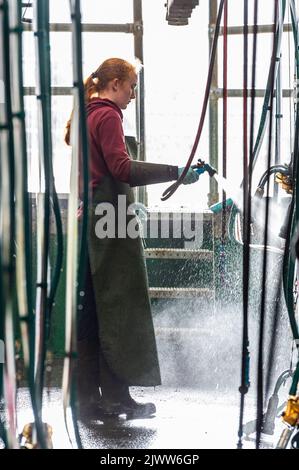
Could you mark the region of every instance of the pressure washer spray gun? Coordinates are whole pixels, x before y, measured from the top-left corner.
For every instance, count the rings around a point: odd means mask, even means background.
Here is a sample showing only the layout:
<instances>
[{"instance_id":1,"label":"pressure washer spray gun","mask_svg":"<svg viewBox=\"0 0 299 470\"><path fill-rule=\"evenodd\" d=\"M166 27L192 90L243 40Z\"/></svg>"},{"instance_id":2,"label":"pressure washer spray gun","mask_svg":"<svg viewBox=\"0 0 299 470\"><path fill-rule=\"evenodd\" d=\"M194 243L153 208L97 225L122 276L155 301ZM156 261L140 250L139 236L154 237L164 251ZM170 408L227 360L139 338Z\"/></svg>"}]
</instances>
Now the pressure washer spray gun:
<instances>
[{"instance_id":1,"label":"pressure washer spray gun","mask_svg":"<svg viewBox=\"0 0 299 470\"><path fill-rule=\"evenodd\" d=\"M206 171L210 175L208 176L213 177L217 174L217 170L210 165L206 163L202 160L198 158L198 163L195 165L193 165L190 167L200 175ZM218 213L222 211L224 208L233 205L233 200L229 197L225 202L224 204L220 202L213 204L210 208L214 213Z\"/></svg>"},{"instance_id":2,"label":"pressure washer spray gun","mask_svg":"<svg viewBox=\"0 0 299 470\"><path fill-rule=\"evenodd\" d=\"M204 172L208 172L209 176L212 177L217 173L217 170L210 165L206 163L203 160L199 159L198 158L198 163L194 165L193 165L190 167L200 175L204 173Z\"/></svg>"}]
</instances>

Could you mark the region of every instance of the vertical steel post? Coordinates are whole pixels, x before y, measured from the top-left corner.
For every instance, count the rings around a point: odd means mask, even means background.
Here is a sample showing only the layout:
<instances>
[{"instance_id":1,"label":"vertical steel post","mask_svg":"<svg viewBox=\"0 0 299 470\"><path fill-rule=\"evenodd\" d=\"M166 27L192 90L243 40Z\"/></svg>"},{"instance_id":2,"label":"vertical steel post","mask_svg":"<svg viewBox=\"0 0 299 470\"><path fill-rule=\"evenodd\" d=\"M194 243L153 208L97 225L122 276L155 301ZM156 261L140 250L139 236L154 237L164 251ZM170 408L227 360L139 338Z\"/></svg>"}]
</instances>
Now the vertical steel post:
<instances>
[{"instance_id":1,"label":"vertical steel post","mask_svg":"<svg viewBox=\"0 0 299 470\"><path fill-rule=\"evenodd\" d=\"M209 105L209 163L218 170L218 99L217 94L213 92L218 89L218 60L216 55L211 84L211 91ZM211 51L217 16L217 0L210 0L209 5L209 51ZM210 178L210 191L208 195L208 200L209 206L219 201L218 184L214 178Z\"/></svg>"},{"instance_id":2,"label":"vertical steel post","mask_svg":"<svg viewBox=\"0 0 299 470\"><path fill-rule=\"evenodd\" d=\"M144 70L142 66L138 79L138 92L136 102L136 120L137 142L137 147L138 151L137 155L137 159L141 161L146 161L145 144L145 118L144 95ZM143 57L143 31L142 8L142 0L134 0L133 4L134 14L134 49L135 57L140 60L141 63L144 64ZM146 187L145 186L137 188L137 200L147 206L147 196Z\"/></svg>"},{"instance_id":3,"label":"vertical steel post","mask_svg":"<svg viewBox=\"0 0 299 470\"><path fill-rule=\"evenodd\" d=\"M281 161L281 142L282 120L283 116L282 111L282 85L281 62L281 53L276 59L279 63L277 72L276 85L276 97L275 95L276 100L275 123L275 135L274 139L275 141L274 164L279 164ZM279 192L279 187L277 183L274 183L274 196L277 200Z\"/></svg>"}]
</instances>

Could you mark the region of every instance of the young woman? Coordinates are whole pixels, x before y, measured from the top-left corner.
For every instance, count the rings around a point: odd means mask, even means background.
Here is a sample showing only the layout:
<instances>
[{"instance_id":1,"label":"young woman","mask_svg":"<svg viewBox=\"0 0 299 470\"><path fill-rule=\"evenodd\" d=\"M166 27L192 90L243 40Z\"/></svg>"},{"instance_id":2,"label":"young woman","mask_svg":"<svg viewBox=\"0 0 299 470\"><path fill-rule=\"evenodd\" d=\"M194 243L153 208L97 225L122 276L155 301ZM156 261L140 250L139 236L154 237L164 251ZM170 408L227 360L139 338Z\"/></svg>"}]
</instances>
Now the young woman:
<instances>
[{"instance_id":1,"label":"young woman","mask_svg":"<svg viewBox=\"0 0 299 470\"><path fill-rule=\"evenodd\" d=\"M103 62L94 73L89 76L85 83L87 123L89 139L89 161L91 200L89 214L88 261L85 289L85 306L78 330L78 392L81 417L96 419L102 419L106 416L124 414L132 418L144 417L154 414L156 410L154 403L137 403L130 395L129 386L159 386L161 382L148 290L144 255L140 237L130 237L119 224L120 199L125 209L125 225L129 224L135 216L126 214L127 209L134 200L132 187L175 180L184 169L176 166L136 161L131 159L127 152L122 124L123 111L135 97L137 74L134 66L122 59L112 58ZM111 237L102 237L98 230L99 213L104 214L99 208L103 204L115 209L116 219L114 224L115 232ZM198 178L197 173L190 169L185 177L184 184L194 183ZM70 143L70 122L67 123L66 142Z\"/></svg>"}]
</instances>

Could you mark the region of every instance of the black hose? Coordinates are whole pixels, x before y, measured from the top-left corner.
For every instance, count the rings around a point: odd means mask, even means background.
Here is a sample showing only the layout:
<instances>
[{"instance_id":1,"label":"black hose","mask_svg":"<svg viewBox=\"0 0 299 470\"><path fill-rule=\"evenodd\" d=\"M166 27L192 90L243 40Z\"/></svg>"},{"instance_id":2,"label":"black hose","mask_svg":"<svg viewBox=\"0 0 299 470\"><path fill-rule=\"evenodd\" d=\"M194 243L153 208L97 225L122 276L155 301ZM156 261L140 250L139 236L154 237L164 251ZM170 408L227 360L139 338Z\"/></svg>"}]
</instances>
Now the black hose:
<instances>
[{"instance_id":1,"label":"black hose","mask_svg":"<svg viewBox=\"0 0 299 470\"><path fill-rule=\"evenodd\" d=\"M264 385L263 370L263 360L264 356L263 352L264 344L264 332L266 308L266 295L267 291L266 286L268 253L266 249L268 242L269 203L269 184L267 190L264 233L264 247L265 247L263 256L262 277L261 298L260 319L260 323L258 347L258 359L257 382L257 415L256 438L256 448L259 449L263 422ZM273 102L274 98L275 70L277 43L277 35L273 34L273 46L270 71L270 102L269 111L270 115L269 124L269 133L268 148L267 167L269 172L271 163L272 143ZM277 26L278 16L278 0L275 0L274 15L274 25Z\"/></svg>"},{"instance_id":2,"label":"black hose","mask_svg":"<svg viewBox=\"0 0 299 470\"><path fill-rule=\"evenodd\" d=\"M294 295L293 291L294 283L294 272L295 264L290 251L290 242L297 226L299 206L298 205L298 194L297 185L294 184L291 202L287 214L286 233L286 237L282 271L284 295L294 340L297 341L297 348L298 346L299 334L297 322L295 317L294 304ZM299 110L297 105L295 119L295 131L292 158L290 166L292 172L291 176L293 181L298 181L298 155L299 133ZM279 314L279 305L277 301L274 317L274 322L269 357L269 365L267 379L267 390L269 387L273 363L273 357L276 341L275 334L276 326L278 322ZM294 1L290 1L290 5L293 30L293 34L295 46L295 53L296 75L299 76L298 32L297 28L296 11ZM289 394L296 394L298 383L298 375L294 374L293 380ZM278 285L278 292L280 297L280 285Z\"/></svg>"},{"instance_id":3,"label":"black hose","mask_svg":"<svg viewBox=\"0 0 299 470\"><path fill-rule=\"evenodd\" d=\"M16 289L15 252L14 248L15 232L15 205L14 201L15 181L15 153L12 120L11 78L10 57L9 28L9 6L8 1L3 1L1 5L0 18L1 23L0 27L1 33L1 57L3 69L3 74L2 78L5 84L5 93L0 125L0 143L1 161L3 168L1 168L2 188L2 196L7 205L3 210L1 216L3 226L6 232L1 234L2 242L1 248L2 250L2 285L3 303L1 307L3 314L4 335L5 351L8 351L7 344L14 344L16 331L15 330L16 307L14 302ZM6 428L7 444L10 448L15 446L15 440L16 424L15 420L16 412L16 388L15 359L14 352L12 357L7 355L5 363L3 365L4 386L5 390L10 396L10 407L6 408L7 413L6 418Z\"/></svg>"},{"instance_id":4,"label":"black hose","mask_svg":"<svg viewBox=\"0 0 299 470\"><path fill-rule=\"evenodd\" d=\"M258 0L254 1L254 30L253 41L252 68L251 87L253 91L251 99L250 141L249 146L249 167L245 158L243 167L244 175L244 185L243 189L244 205L244 222L243 231L244 235L243 256L243 321L242 344L241 384L239 389L241 394L239 424L238 437L239 435L238 448L242 448L243 420L244 415L245 395L247 392L250 384L249 377L249 368L250 362L248 328L248 313L249 291L250 257L250 250L251 232L250 228L251 218L251 199L252 177L253 153L254 125L255 97L256 66L257 44L258 5ZM246 33L244 44L244 83L247 89L247 83L248 25L248 4L246 4L246 9L244 5L244 34ZM248 176L245 175L248 170Z\"/></svg>"},{"instance_id":5,"label":"black hose","mask_svg":"<svg viewBox=\"0 0 299 470\"><path fill-rule=\"evenodd\" d=\"M16 225L17 229L16 238L17 243L20 244L16 259L17 265L17 269L20 269L21 275L20 286L17 284L18 294L18 300L23 299L19 308L19 321L23 323L21 326L21 335L23 350L27 349L29 353L28 358L24 359L25 373L27 377L32 406L37 432L37 437L39 442L43 442L43 429L41 420L37 406L34 379L35 323L34 325L35 315L33 310L32 293L32 259L31 238L32 232L30 202L28 188L27 153L23 85L22 60L22 31L21 6L19 0L13 0L14 4L10 3L10 34L16 39L12 43L15 47L11 52L11 60L14 72L12 79L11 91L14 97L13 104L13 120L15 143L17 150L15 155L16 163L16 178L15 199L17 211L16 214ZM23 295L20 293L23 289Z\"/></svg>"},{"instance_id":6,"label":"black hose","mask_svg":"<svg viewBox=\"0 0 299 470\"><path fill-rule=\"evenodd\" d=\"M85 97L82 70L82 34L81 17L80 0L74 0L70 2L71 10L72 28L73 50L73 62L74 94L77 99L76 103L79 108L75 110L79 115L79 125L73 130L79 134L76 137L76 145L81 145L79 150L82 161L83 193L83 212L79 245L79 255L77 277L77 288L76 292L77 296L75 322L73 317L70 327L69 336L72 340L72 344L68 345L70 349L71 357L69 360L70 364L70 370L72 370L74 365L74 352L76 351L77 331L77 326L82 300L80 293L83 288L83 284L85 279L85 273L87 257L88 212L89 200L89 185L88 162L88 148L87 129L85 109ZM68 381L68 390L65 390L65 403L70 402L73 419L74 430L78 448L82 447L81 441L77 424L76 407L76 385L74 377L71 373L65 373L65 378L66 384Z\"/></svg>"},{"instance_id":7,"label":"black hose","mask_svg":"<svg viewBox=\"0 0 299 470\"><path fill-rule=\"evenodd\" d=\"M46 10L48 6L48 1L44 2L39 0L36 2L37 30L35 33L37 39L38 71L37 97L41 120L40 125L42 132L41 152L42 172L42 176L44 179L44 195L39 197L37 203L37 207L42 207L43 216L42 229L41 249L39 262L41 267L39 279L37 281L37 291L41 294L37 296L36 315L39 315L40 330L35 332L39 339L39 350L35 352L38 359L36 367L36 381L37 395L40 401L39 405L41 409L44 374L44 362L46 353L45 348L46 324L47 309L48 303L47 299L48 287L48 265L49 247L50 239L49 235L50 221L50 169L49 156L51 149L51 144L49 114L50 99L49 94L49 74L46 51L47 45L47 31ZM37 225L39 221L37 215Z\"/></svg>"},{"instance_id":8,"label":"black hose","mask_svg":"<svg viewBox=\"0 0 299 470\"><path fill-rule=\"evenodd\" d=\"M264 134L266 125L267 117L269 110L269 103L271 91L270 87L271 81L271 66L270 68L266 88L264 100L262 108L262 112L256 140L253 147L252 168L254 168L259 154L260 147ZM276 46L276 52L277 52L279 45L281 41L281 37L283 33L283 26L285 10L285 0L283 0L281 22L274 26L274 30Z\"/></svg>"},{"instance_id":9,"label":"black hose","mask_svg":"<svg viewBox=\"0 0 299 470\"><path fill-rule=\"evenodd\" d=\"M63 235L63 230L60 209L59 202L53 179L52 192L51 202L56 226L57 247L54 268L52 277L51 282L50 292L48 298L48 314L46 320L46 339L48 343L50 336L51 323L52 311L54 305L55 299L56 294L59 283L62 268L63 264L63 256L64 252L63 248L64 244Z\"/></svg>"},{"instance_id":10,"label":"black hose","mask_svg":"<svg viewBox=\"0 0 299 470\"><path fill-rule=\"evenodd\" d=\"M8 446L7 436L7 432L4 420L4 414L1 409L0 416L0 437L3 441L6 449ZM2 253L1 238L0 241L0 298L1 306L4 306L4 299L2 285L3 287L3 278L2 274L3 270L2 259ZM3 381L4 375L1 370L0 379L0 402L4 402L4 396ZM0 315L0 339L4 338L4 315ZM1 189L1 177L0 179L0 191ZM0 167L1 170L1 164Z\"/></svg>"},{"instance_id":11,"label":"black hose","mask_svg":"<svg viewBox=\"0 0 299 470\"><path fill-rule=\"evenodd\" d=\"M287 176L291 174L291 165L287 165L277 164L279 165L274 165L272 166L263 173L258 184L258 189L263 189L266 183L269 179L270 175L277 173L282 173L282 174Z\"/></svg>"}]
</instances>

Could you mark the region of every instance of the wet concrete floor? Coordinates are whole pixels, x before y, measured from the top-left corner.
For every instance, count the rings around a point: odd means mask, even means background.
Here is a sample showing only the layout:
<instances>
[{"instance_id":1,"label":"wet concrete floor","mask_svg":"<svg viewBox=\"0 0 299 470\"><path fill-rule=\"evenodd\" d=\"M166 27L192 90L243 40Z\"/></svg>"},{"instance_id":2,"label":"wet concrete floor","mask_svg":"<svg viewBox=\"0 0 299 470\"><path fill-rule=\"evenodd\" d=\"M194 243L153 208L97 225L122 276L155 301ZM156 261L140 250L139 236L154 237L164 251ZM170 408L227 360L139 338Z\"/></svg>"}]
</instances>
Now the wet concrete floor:
<instances>
[{"instance_id":1,"label":"wet concrete floor","mask_svg":"<svg viewBox=\"0 0 299 470\"><path fill-rule=\"evenodd\" d=\"M129 420L121 417L116 421L105 422L95 421L87 425L79 424L80 435L82 440L83 447L88 449L236 449L239 414L239 394L235 392L222 393L218 390L211 392L188 388L161 387L144 389L132 387L132 395L139 401L151 401L155 403L157 408L156 416L149 419ZM73 447L69 440L64 423L61 400L61 391L57 388L52 388L49 395L45 394L43 420L53 427L53 433L52 440L54 449L67 449ZM24 425L32 420L32 414L29 403L28 390L20 389L18 393L18 427L21 432ZM262 448L274 448L283 426L277 417L274 436L263 435ZM255 418L255 411L254 400L248 398L244 423ZM255 448L254 434L244 439L244 448Z\"/></svg>"}]
</instances>

